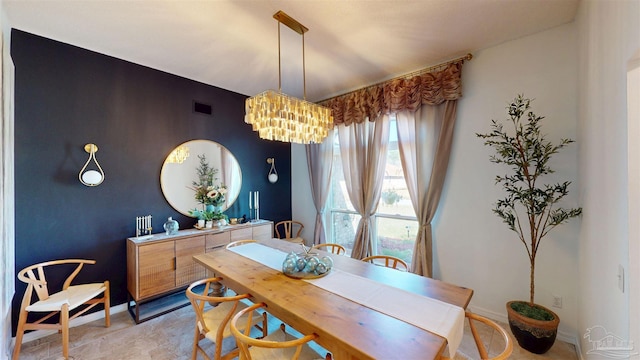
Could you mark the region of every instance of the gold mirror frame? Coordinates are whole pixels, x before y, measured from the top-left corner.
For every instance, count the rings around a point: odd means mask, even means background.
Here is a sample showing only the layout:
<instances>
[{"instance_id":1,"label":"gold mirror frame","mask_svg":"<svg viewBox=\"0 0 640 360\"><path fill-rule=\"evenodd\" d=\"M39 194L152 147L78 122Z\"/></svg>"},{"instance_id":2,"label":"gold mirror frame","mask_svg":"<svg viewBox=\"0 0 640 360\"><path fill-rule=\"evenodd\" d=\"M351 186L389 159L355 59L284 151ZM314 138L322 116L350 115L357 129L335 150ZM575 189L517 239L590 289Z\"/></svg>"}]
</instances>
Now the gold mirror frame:
<instances>
[{"instance_id":1,"label":"gold mirror frame","mask_svg":"<svg viewBox=\"0 0 640 360\"><path fill-rule=\"evenodd\" d=\"M210 166L218 171L215 177L217 178L216 184L225 184L227 188L226 202L222 207L223 211L230 207L237 199L242 185L242 174L238 161L230 151L220 144L209 140L192 140L181 144L171 151L163 163L160 178L160 183L163 194L170 205L183 215L190 216L189 211L194 209L203 210L203 205L196 200L193 188L193 181L197 181L197 175L196 170L200 164L198 156L204 154ZM176 154L182 154L176 159ZM185 151L188 155L184 159Z\"/></svg>"}]
</instances>

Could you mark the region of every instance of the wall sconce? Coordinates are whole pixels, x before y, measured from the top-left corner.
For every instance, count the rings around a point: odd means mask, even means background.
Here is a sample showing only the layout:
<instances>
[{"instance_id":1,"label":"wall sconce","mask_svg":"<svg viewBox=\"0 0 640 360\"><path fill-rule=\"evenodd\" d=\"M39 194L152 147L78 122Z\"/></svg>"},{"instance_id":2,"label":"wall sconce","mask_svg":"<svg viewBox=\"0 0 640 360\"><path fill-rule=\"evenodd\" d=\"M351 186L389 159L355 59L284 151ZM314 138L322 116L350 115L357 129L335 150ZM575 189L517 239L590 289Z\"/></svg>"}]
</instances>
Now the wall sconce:
<instances>
[{"instance_id":1,"label":"wall sconce","mask_svg":"<svg viewBox=\"0 0 640 360\"><path fill-rule=\"evenodd\" d=\"M271 164L271 167L268 174L268 178L269 182L274 183L276 183L278 180L278 176L277 172L275 168L275 159L273 158L267 158L267 163Z\"/></svg>"},{"instance_id":2,"label":"wall sconce","mask_svg":"<svg viewBox=\"0 0 640 360\"><path fill-rule=\"evenodd\" d=\"M81 183L87 186L96 186L100 184L104 181L104 172L95 157L95 153L98 151L98 147L94 144L86 144L84 148L85 152L89 153L89 157L87 161L82 168L79 173L79 179ZM92 159L95 163L99 171L91 169L92 170L87 170L87 166L88 166Z\"/></svg>"}]
</instances>

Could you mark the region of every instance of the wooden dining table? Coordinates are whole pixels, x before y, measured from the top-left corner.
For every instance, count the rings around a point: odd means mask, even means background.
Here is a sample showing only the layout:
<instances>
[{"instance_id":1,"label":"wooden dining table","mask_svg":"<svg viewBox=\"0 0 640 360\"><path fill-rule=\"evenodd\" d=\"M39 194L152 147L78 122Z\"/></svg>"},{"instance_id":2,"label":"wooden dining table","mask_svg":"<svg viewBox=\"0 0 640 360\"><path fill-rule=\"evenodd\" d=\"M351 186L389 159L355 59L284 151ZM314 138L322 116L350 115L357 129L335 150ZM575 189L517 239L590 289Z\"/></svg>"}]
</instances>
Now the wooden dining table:
<instances>
[{"instance_id":1,"label":"wooden dining table","mask_svg":"<svg viewBox=\"0 0 640 360\"><path fill-rule=\"evenodd\" d=\"M212 252L194 256L194 260L222 278L222 283L238 293L250 293L252 301L266 303L268 312L303 334L318 334L316 342L332 353L334 359L401 359L405 360L439 359L447 345L446 339L436 334L325 290L305 281L287 276L279 271L227 249L223 248ZM334 263L334 268L406 291L442 301L466 309L473 294L473 290L414 274L381 267L344 256L317 251L323 255L330 254ZM277 239L269 239L257 243L286 252L298 252L302 251L301 245ZM421 312L421 308L416 308L415 313Z\"/></svg>"}]
</instances>

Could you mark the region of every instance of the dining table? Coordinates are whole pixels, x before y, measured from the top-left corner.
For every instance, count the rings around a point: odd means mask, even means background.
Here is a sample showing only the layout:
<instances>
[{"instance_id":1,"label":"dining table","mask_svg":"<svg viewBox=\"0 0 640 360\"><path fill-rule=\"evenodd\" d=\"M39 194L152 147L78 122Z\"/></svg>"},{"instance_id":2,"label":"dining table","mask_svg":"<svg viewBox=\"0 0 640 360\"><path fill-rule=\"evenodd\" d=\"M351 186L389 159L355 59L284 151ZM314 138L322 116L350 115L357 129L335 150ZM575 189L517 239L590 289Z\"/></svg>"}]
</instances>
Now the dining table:
<instances>
[{"instance_id":1,"label":"dining table","mask_svg":"<svg viewBox=\"0 0 640 360\"><path fill-rule=\"evenodd\" d=\"M428 317L440 318L440 313L452 311L457 319L462 318L454 327L453 332L458 331L461 339L464 314L473 294L473 290L438 280L365 262L342 255L337 255L314 249L318 256L330 256L334 264L328 276L321 278L329 287L317 286L313 280L304 280L286 275L277 266L282 260L276 254L302 253L302 245L278 239L264 239L255 243L229 248L223 248L193 257L195 261L222 278L221 283L237 293L248 293L252 302L265 302L269 313L301 333L318 335L316 342L329 351L335 360L348 359L440 359L448 345L447 337L424 326L417 326L413 318ZM339 282L337 274L342 274L342 282L347 281L347 295L331 290L332 279ZM242 253L241 248L261 253L263 257L274 258L271 266L265 262ZM384 310L385 304L396 304L407 316L403 317ZM373 288L373 294L361 299L353 299Z\"/></svg>"}]
</instances>

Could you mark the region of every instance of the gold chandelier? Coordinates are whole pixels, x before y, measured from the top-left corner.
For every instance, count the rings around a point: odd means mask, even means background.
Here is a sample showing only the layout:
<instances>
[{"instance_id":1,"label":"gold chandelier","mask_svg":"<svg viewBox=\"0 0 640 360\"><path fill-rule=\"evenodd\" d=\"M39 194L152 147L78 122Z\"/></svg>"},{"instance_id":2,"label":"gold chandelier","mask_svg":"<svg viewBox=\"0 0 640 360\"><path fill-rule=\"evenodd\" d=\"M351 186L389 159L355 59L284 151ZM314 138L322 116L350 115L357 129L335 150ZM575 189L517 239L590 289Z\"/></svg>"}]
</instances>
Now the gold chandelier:
<instances>
[{"instance_id":1,"label":"gold chandelier","mask_svg":"<svg viewBox=\"0 0 640 360\"><path fill-rule=\"evenodd\" d=\"M278 91L268 90L247 99L245 103L245 122L252 125L252 129L258 132L260 138L264 139L305 144L322 142L333 127L333 117L330 109L310 102L306 101L306 87L304 41L304 33L309 30L297 21L280 10L273 16L278 22L279 85ZM284 94L281 90L281 75L280 26L281 22L302 36L303 80L304 100Z\"/></svg>"},{"instance_id":2,"label":"gold chandelier","mask_svg":"<svg viewBox=\"0 0 640 360\"><path fill-rule=\"evenodd\" d=\"M169 155L167 158L166 162L169 163L181 164L189 157L190 153L189 149L187 146L181 145L173 150Z\"/></svg>"}]
</instances>

